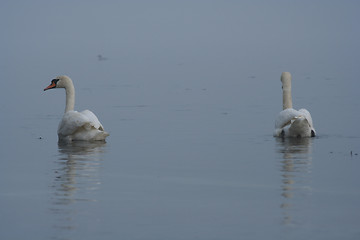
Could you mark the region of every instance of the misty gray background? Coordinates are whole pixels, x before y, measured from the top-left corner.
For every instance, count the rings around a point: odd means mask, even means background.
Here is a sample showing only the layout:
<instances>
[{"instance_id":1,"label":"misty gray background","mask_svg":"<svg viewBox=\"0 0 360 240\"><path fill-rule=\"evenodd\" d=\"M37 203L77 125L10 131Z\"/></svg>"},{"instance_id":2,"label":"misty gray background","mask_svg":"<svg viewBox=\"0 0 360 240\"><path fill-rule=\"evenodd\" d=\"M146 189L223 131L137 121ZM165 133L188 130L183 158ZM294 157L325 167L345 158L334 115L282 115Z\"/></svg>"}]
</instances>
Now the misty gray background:
<instances>
[{"instance_id":1,"label":"misty gray background","mask_svg":"<svg viewBox=\"0 0 360 240\"><path fill-rule=\"evenodd\" d=\"M360 220L359 161L359 109L360 3L356 1L1 1L0 6L0 111L1 132L0 137L1 166L0 171L0 239L23 239L31 236L37 239L301 239L357 239L360 235L358 228ZM56 129L65 107L64 90L43 91L53 78L64 73L72 78L76 89L76 110L91 109L111 135L105 145L58 146ZM293 79L293 104L296 109L304 107L311 112L318 135L315 139L283 142L272 137L275 117L282 109L280 74L284 71L292 72ZM98 61L99 53L107 60Z\"/></svg>"}]
</instances>

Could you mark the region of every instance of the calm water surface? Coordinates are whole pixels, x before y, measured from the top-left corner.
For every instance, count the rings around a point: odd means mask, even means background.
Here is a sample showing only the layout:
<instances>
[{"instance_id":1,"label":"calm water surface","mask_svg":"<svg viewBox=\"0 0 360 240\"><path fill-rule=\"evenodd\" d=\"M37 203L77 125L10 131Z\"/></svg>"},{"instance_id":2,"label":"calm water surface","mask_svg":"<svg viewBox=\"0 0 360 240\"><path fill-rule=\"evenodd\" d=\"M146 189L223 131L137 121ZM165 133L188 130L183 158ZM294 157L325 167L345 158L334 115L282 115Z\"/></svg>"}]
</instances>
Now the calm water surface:
<instances>
[{"instance_id":1,"label":"calm water surface","mask_svg":"<svg viewBox=\"0 0 360 240\"><path fill-rule=\"evenodd\" d=\"M262 239L316 239L337 240L360 239L360 175L359 80L359 3L348 1L326 3L313 1L298 3L238 1L215 2L205 1L142 1L120 1L116 3L91 2L84 4L64 1L55 6L41 1L27 1L19 8L14 1L8 1L0 9L1 24L5 24L1 44L0 133L0 239L52 239L56 240L101 239L157 240ZM62 146L57 143L56 129L64 110L65 94L63 90L42 91L54 76L67 73L73 79L76 90L76 110L93 110L110 134L107 143L77 143ZM295 108L305 107L311 112L318 136L311 139L282 140L273 138L274 121L282 106L280 76L282 71L290 71L293 76L293 102ZM97 54L102 54L107 60L98 61Z\"/></svg>"},{"instance_id":2,"label":"calm water surface","mask_svg":"<svg viewBox=\"0 0 360 240\"><path fill-rule=\"evenodd\" d=\"M23 239L30 235L38 239L113 239L118 237L126 239L262 239L266 238L289 239L353 239L360 235L358 228L360 213L358 205L360 194L358 187L360 162L357 131L350 135L339 134L326 123L321 127L321 116L315 113L314 121L320 129L328 130L328 135L318 130L319 136L315 138L285 140L272 138L274 116L267 109L273 103L267 103L257 108L232 102L208 103L206 97L212 87L203 86L208 90L196 90L178 89L184 99L184 105L171 103L153 104L149 102L122 105L114 104L101 110L99 116L111 134L107 143L77 143L66 145L57 145L56 127L62 112L62 105L54 116L43 112L29 115L18 113L16 121L9 124L18 126L9 137L2 137L3 166L1 170L1 239ZM204 100L192 105L185 103L198 94L203 94ZM86 97L88 91L79 89L78 96ZM42 95L41 98L54 98L53 95ZM60 93L57 98L63 98Z\"/></svg>"}]
</instances>

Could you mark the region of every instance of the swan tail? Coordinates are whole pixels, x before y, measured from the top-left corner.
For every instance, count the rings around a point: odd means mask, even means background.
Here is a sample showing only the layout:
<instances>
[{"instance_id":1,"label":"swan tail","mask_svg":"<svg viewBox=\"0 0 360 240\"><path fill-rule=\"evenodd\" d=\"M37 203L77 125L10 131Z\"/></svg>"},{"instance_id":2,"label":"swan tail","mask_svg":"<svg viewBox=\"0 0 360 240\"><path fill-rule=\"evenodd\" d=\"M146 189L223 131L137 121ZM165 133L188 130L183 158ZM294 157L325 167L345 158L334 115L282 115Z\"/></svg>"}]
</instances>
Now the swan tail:
<instances>
[{"instance_id":1,"label":"swan tail","mask_svg":"<svg viewBox=\"0 0 360 240\"><path fill-rule=\"evenodd\" d=\"M105 141L106 137L110 136L109 135L109 133L104 131L99 131L93 139L95 141Z\"/></svg>"},{"instance_id":2,"label":"swan tail","mask_svg":"<svg viewBox=\"0 0 360 240\"><path fill-rule=\"evenodd\" d=\"M72 142L73 141L105 141L106 137L109 136L109 133L102 130L103 129L98 129L93 126L90 124L86 124L79 129L71 135Z\"/></svg>"},{"instance_id":3,"label":"swan tail","mask_svg":"<svg viewBox=\"0 0 360 240\"><path fill-rule=\"evenodd\" d=\"M289 129L289 135L293 137L310 137L314 134L312 134L312 130L309 122L306 117L302 116L298 116L300 117L295 118L291 125Z\"/></svg>"},{"instance_id":4,"label":"swan tail","mask_svg":"<svg viewBox=\"0 0 360 240\"><path fill-rule=\"evenodd\" d=\"M314 128L311 126L311 122L305 117L307 116L296 116L289 121L284 124L280 127L275 128L275 130L273 136L278 137L315 137L316 133Z\"/></svg>"}]
</instances>

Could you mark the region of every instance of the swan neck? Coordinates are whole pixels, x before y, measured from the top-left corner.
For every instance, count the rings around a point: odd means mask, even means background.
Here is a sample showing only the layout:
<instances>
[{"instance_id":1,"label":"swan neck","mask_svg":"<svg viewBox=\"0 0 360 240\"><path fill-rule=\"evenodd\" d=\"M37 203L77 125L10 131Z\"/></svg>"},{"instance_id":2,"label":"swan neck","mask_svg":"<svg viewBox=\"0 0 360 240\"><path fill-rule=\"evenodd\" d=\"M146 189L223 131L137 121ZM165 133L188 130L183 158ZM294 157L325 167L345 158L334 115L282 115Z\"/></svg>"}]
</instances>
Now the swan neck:
<instances>
[{"instance_id":1,"label":"swan neck","mask_svg":"<svg viewBox=\"0 0 360 240\"><path fill-rule=\"evenodd\" d=\"M292 103L291 88L289 89L284 89L283 92L283 110L290 108L292 108Z\"/></svg>"},{"instance_id":2,"label":"swan neck","mask_svg":"<svg viewBox=\"0 0 360 240\"><path fill-rule=\"evenodd\" d=\"M74 110L75 100L75 91L74 87L72 83L68 83L65 88L66 92L66 102L65 113L69 111L73 111Z\"/></svg>"},{"instance_id":3,"label":"swan neck","mask_svg":"<svg viewBox=\"0 0 360 240\"><path fill-rule=\"evenodd\" d=\"M282 87L283 91L283 110L290 108L292 108L292 104L291 87L291 78L292 78L290 73L288 72L283 72L281 76Z\"/></svg>"}]
</instances>

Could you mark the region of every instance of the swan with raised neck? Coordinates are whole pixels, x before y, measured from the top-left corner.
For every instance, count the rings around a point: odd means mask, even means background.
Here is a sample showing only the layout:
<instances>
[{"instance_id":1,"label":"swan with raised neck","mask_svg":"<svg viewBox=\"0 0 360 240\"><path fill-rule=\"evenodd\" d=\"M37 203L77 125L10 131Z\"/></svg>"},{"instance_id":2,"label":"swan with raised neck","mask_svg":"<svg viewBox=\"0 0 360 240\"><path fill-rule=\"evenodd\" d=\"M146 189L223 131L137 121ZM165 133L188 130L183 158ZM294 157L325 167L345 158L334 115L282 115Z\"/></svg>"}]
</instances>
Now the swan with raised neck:
<instances>
[{"instance_id":1,"label":"swan with raised neck","mask_svg":"<svg viewBox=\"0 0 360 240\"><path fill-rule=\"evenodd\" d=\"M283 72L281 75L282 88L283 94L283 109L278 115L275 122L275 127L274 136L279 137L314 137L316 134L315 130L313 126L313 122L311 117L310 112L305 109L296 110L292 108L291 83L292 78L290 72Z\"/></svg>"},{"instance_id":2,"label":"swan with raised neck","mask_svg":"<svg viewBox=\"0 0 360 240\"><path fill-rule=\"evenodd\" d=\"M89 110L85 110L80 112L74 111L75 99L75 89L72 80L67 76L63 75L57 77L52 80L49 86L44 89L44 91L51 89L58 88L65 88L66 94L66 102L65 113L61 120L59 124L57 134L58 132L59 142L86 141L105 141L106 137L109 136L109 133L105 132L102 125L94 113Z\"/></svg>"}]
</instances>

